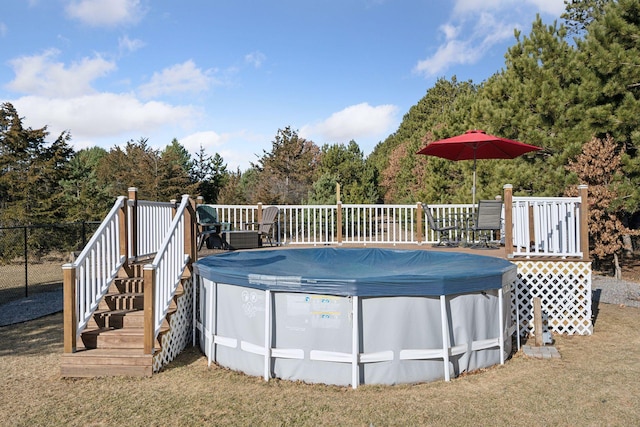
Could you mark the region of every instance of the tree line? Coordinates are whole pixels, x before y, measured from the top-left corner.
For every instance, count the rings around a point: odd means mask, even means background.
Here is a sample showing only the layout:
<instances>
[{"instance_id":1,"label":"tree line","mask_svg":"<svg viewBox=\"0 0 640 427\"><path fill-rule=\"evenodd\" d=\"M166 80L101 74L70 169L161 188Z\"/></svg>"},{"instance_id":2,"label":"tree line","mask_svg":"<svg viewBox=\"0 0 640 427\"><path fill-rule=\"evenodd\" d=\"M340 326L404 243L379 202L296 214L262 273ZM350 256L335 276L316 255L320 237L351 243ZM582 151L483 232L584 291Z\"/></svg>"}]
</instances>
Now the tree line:
<instances>
[{"instance_id":1,"label":"tree line","mask_svg":"<svg viewBox=\"0 0 640 427\"><path fill-rule=\"evenodd\" d=\"M503 184L512 183L515 195L558 196L571 193L580 182L600 191L590 202L599 222L611 223L608 235L613 236L601 258L631 247L631 239L640 217L640 42L640 0L567 0L562 23L545 24L538 16L527 35L515 30L515 43L506 51L504 67L482 83L441 77L405 115L398 129L378 144L369 156L365 156L355 140L320 146L299 136L290 126L278 130L268 150L264 150L246 171L229 170L220 154L208 155L204 147L192 157L176 138L161 150L152 149L145 137L108 150L96 147L75 151L70 146L71 134L65 131L50 143L46 126L39 129L24 128L18 113L10 103L0 104L0 224L7 225L102 219L117 196L125 194L128 187L137 186L141 198L152 200L171 200L183 194L202 195L207 203L242 204L261 202L267 204L331 204L336 202L336 184L340 184L343 203L469 203L473 162L456 162L415 154L429 142L475 129L542 147L541 151L510 160L482 160L477 163L477 198L492 198L502 193ZM604 159L616 168L591 167Z\"/></svg>"}]
</instances>

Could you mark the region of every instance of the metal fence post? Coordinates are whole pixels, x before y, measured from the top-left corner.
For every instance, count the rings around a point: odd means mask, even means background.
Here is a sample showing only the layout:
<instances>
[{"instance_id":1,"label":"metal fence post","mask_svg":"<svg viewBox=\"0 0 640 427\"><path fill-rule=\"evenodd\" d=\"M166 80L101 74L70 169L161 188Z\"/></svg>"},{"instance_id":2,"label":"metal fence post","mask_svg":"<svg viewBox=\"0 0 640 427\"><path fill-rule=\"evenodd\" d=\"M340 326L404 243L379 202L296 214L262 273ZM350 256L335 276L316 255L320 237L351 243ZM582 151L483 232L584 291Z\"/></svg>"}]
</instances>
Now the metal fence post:
<instances>
[{"instance_id":1,"label":"metal fence post","mask_svg":"<svg viewBox=\"0 0 640 427\"><path fill-rule=\"evenodd\" d=\"M24 277L25 293L25 297L28 297L28 245L27 247L28 242L27 235L28 231L26 226L22 229L24 230L23 234L24 254Z\"/></svg>"}]
</instances>

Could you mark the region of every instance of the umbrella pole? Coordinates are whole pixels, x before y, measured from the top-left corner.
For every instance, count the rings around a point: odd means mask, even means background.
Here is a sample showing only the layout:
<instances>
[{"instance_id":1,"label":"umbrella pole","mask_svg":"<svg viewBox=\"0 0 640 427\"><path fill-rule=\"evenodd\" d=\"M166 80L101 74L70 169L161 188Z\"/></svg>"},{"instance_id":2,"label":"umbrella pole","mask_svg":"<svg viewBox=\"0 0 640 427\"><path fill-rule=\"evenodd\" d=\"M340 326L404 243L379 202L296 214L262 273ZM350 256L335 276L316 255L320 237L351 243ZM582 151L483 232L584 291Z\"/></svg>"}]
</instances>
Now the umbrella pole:
<instances>
[{"instance_id":1,"label":"umbrella pole","mask_svg":"<svg viewBox=\"0 0 640 427\"><path fill-rule=\"evenodd\" d=\"M474 145L474 156L473 171L473 175L472 196L472 200L473 208L475 211L475 205L476 185L476 150L477 146Z\"/></svg>"}]
</instances>

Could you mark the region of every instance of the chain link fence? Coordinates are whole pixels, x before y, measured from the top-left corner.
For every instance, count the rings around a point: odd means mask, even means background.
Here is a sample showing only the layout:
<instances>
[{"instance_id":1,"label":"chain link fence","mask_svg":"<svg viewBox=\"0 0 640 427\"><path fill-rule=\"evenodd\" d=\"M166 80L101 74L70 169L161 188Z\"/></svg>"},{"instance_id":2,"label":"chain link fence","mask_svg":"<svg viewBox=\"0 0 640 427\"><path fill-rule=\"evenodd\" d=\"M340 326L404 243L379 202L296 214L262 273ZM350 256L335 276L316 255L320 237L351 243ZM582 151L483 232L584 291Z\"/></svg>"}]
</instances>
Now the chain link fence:
<instances>
[{"instance_id":1,"label":"chain link fence","mask_svg":"<svg viewBox=\"0 0 640 427\"><path fill-rule=\"evenodd\" d=\"M28 297L37 293L58 290L62 290L62 265L72 261L74 253L82 250L88 240L98 227L101 222L76 222L28 226L0 227L0 305L15 300Z\"/></svg>"}]
</instances>

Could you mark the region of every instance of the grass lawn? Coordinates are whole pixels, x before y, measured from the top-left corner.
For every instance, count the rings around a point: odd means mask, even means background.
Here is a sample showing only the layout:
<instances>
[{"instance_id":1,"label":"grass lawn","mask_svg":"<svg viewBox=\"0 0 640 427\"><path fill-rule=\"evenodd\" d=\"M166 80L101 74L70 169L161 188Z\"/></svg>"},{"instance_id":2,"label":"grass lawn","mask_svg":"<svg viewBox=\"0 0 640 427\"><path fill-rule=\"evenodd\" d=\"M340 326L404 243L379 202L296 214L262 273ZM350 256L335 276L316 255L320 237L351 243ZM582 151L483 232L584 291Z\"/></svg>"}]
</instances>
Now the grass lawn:
<instances>
[{"instance_id":1,"label":"grass lawn","mask_svg":"<svg viewBox=\"0 0 640 427\"><path fill-rule=\"evenodd\" d=\"M0 417L4 425L19 426L69 425L76 426L157 425L254 425L407 426L552 425L556 426L637 425L640 421L640 309L600 304L593 336L558 336L555 344L562 357L558 360L530 359L519 352L504 365L460 377L448 382L440 381L416 385L341 387L273 380L269 382L214 366L208 367L206 359L197 348L190 348L164 371L149 378L62 379L59 374L63 338L61 313L24 323L0 328Z\"/></svg>"}]
</instances>

